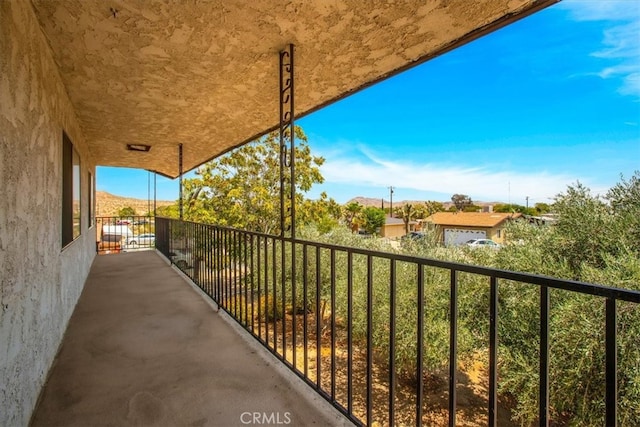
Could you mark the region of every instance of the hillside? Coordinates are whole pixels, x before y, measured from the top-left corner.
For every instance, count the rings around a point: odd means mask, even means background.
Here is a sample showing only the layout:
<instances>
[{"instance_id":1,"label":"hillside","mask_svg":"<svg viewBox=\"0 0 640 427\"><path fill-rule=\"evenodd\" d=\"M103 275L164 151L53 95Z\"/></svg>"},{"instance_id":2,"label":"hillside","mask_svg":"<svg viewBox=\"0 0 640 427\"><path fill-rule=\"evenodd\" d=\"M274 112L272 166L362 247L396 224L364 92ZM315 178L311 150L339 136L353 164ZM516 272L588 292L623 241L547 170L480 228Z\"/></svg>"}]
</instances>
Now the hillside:
<instances>
[{"instance_id":1,"label":"hillside","mask_svg":"<svg viewBox=\"0 0 640 427\"><path fill-rule=\"evenodd\" d=\"M153 200L140 199L123 197L115 195L102 191L96 191L96 216L116 216L119 210L124 207L130 207L134 209L137 215L146 215L149 208L153 211ZM170 205L174 203L173 201L157 200L156 203L156 207L162 207Z\"/></svg>"},{"instance_id":2,"label":"hillside","mask_svg":"<svg viewBox=\"0 0 640 427\"><path fill-rule=\"evenodd\" d=\"M382 199L378 198L370 198L358 196L353 198L348 201L345 205L353 202L357 202L361 205L365 206L382 207ZM400 207L406 204L419 205L423 204L427 200L402 200L398 201L394 200L393 203L394 208ZM476 201L472 201L475 205L483 207L486 206L499 204L505 202L488 202ZM445 209L448 209L454 204L450 201L442 201L443 205ZM384 207L387 208L389 207L389 200L384 199Z\"/></svg>"}]
</instances>

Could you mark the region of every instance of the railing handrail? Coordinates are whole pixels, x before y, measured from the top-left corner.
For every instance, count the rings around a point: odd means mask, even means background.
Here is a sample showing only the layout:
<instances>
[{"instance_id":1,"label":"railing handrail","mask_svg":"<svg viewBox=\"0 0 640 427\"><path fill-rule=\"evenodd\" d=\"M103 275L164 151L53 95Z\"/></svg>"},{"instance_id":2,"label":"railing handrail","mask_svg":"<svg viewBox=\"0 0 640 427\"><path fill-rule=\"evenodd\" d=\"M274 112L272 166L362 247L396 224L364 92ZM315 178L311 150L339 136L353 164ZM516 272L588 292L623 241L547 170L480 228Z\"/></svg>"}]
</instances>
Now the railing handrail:
<instances>
[{"instance_id":1,"label":"railing handrail","mask_svg":"<svg viewBox=\"0 0 640 427\"><path fill-rule=\"evenodd\" d=\"M447 270L449 278L439 274L436 285L448 282L449 361L448 414L450 427L455 425L458 360L458 321L460 272L488 279L490 295L487 309L489 328L489 362L488 413L489 425L496 425L498 406L499 279L537 286L539 307L538 398L538 421L541 426L547 426L551 418L550 355L555 354L550 346L552 311L550 289L601 298L605 309L604 329L605 425L617 426L618 388L618 300L640 304L640 291L584 282L404 254L374 250L241 230L230 227L157 217L158 249L179 266L196 284L281 361L355 424L372 423L373 407L373 386L374 356L374 326L373 311L388 310L388 341L377 335L375 345L388 351L389 419L392 426L395 421L395 357L398 350L395 339L396 321L401 315L395 311L398 294L397 271L401 262L418 268L413 269L414 280L403 280L412 292L417 289L417 295L403 301L413 305L408 312L415 311L416 343L402 341L403 350L409 347L416 350L415 359L404 359L405 369L413 370L417 381L415 393L415 419L418 426L422 425L424 391L425 333L427 282L424 266ZM366 374L366 403L365 418L358 418L353 408L353 368L354 346L352 333L354 304L354 254L363 259L365 275L360 269L358 289L366 305L366 334L360 331L366 353ZM336 287L345 285L346 279L347 404L343 405L336 396ZM389 304L374 305L374 282L381 283L374 275L374 260L387 260L388 271L382 276L389 286L379 294L383 299L388 292ZM331 360L322 362L323 338L320 324L325 322L324 309L329 303ZM297 315L302 315L303 332L304 372L299 368L296 357ZM307 348L315 345L315 380L307 375ZM346 275L336 280L336 253L346 256ZM322 382L323 363L330 367L330 391ZM315 324L315 338L311 341L307 336L308 315ZM295 305L298 292L302 292L304 306ZM284 311L287 302L291 303L291 311L288 321ZM315 266L308 267L308 256L315 257ZM287 325L290 321L290 326L291 342L287 341ZM321 295L321 289L327 287L331 294ZM321 276L321 258L327 263ZM301 254L301 265L296 264L297 252ZM175 246L187 254L176 255ZM362 317L363 300L357 307ZM292 362L286 353L291 346ZM257 305L257 323L253 305ZM527 293L529 299L536 294Z\"/></svg>"},{"instance_id":2,"label":"railing handrail","mask_svg":"<svg viewBox=\"0 0 640 427\"><path fill-rule=\"evenodd\" d=\"M513 271L462 263L417 256L359 248L288 237L238 229L231 227L200 223L192 221L183 221L183 222L217 229L243 233L248 235L292 243L318 247L325 249L342 251L349 253L376 257L391 260L414 263L421 265L446 269L515 281L562 290L636 303L640 303L640 291L578 281L531 273ZM174 218L156 217L174 221L180 221Z\"/></svg>"}]
</instances>

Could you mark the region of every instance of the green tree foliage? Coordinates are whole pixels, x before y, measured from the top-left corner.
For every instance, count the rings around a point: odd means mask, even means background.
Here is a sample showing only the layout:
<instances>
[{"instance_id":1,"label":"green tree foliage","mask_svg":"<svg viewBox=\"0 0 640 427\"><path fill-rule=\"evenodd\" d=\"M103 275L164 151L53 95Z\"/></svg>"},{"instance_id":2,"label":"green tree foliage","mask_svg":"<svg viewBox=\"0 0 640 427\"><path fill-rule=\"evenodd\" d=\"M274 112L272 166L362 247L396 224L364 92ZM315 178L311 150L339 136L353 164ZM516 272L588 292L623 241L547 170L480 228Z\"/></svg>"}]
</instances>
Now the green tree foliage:
<instances>
[{"instance_id":1,"label":"green tree foliage","mask_svg":"<svg viewBox=\"0 0 640 427\"><path fill-rule=\"evenodd\" d=\"M534 207L536 215L540 215L550 213L552 210L552 206L546 203L538 202L540 203L536 203Z\"/></svg>"},{"instance_id":2,"label":"green tree foliage","mask_svg":"<svg viewBox=\"0 0 640 427\"><path fill-rule=\"evenodd\" d=\"M361 219L361 215L364 207L357 202L349 202L343 209L343 217L349 229L353 232L357 231L357 228Z\"/></svg>"},{"instance_id":3,"label":"green tree foliage","mask_svg":"<svg viewBox=\"0 0 640 427\"><path fill-rule=\"evenodd\" d=\"M297 221L302 224L316 224L321 232L325 233L338 226L342 213L342 207L333 199L328 197L326 193L322 192L318 200L303 199L297 210Z\"/></svg>"},{"instance_id":4,"label":"green tree foliage","mask_svg":"<svg viewBox=\"0 0 640 427\"><path fill-rule=\"evenodd\" d=\"M640 213L639 180L638 172L628 181L623 180L608 192L605 199L592 194L588 188L579 183L568 187L567 191L557 196L554 208L559 218L555 225L541 227L522 222L513 222L506 227L510 242L497 254L493 264L499 268L535 273L624 288L640 290L640 252L636 233L639 228L637 218ZM595 426L604 425L604 302L600 299L562 291L551 291L550 341L551 345L550 378L562 379L551 383L551 415L553 420L570 420L566 425ZM502 286L501 291L501 357L502 393L513 396L517 402L514 414L523 426L535 422L537 415L537 357L539 290L535 287ZM640 334L640 310L634 304L620 303L618 311L618 377L619 419L622 425L633 425L640 417L640 349L637 345L637 338Z\"/></svg>"},{"instance_id":5,"label":"green tree foliage","mask_svg":"<svg viewBox=\"0 0 640 427\"><path fill-rule=\"evenodd\" d=\"M451 198L451 200L458 211L464 211L465 207L470 206L473 204L473 203L471 199L468 195L460 194L459 194L455 193Z\"/></svg>"},{"instance_id":6,"label":"green tree foliage","mask_svg":"<svg viewBox=\"0 0 640 427\"><path fill-rule=\"evenodd\" d=\"M535 208L528 208L524 206L516 204L497 204L493 206L493 212L504 213L520 213L528 215L532 215L534 216L539 214L539 211Z\"/></svg>"},{"instance_id":7,"label":"green tree foliage","mask_svg":"<svg viewBox=\"0 0 640 427\"><path fill-rule=\"evenodd\" d=\"M636 252L640 251L640 170L635 172L629 181L625 181L624 176L621 176L621 181L611 188L605 196L609 203L612 215L616 218L616 223L620 224L618 233L624 236L627 244L631 248L635 248Z\"/></svg>"},{"instance_id":8,"label":"green tree foliage","mask_svg":"<svg viewBox=\"0 0 640 427\"><path fill-rule=\"evenodd\" d=\"M280 153L279 132L272 132L259 140L245 145L198 168L195 178L184 180L185 201L184 206L184 219L227 226L278 235L280 224ZM317 202L304 201L303 195L315 184L324 182L319 168L324 162L324 158L311 155L306 135L300 127L295 127L296 144L295 157L296 203L296 221L323 221L333 215L337 209L335 203L325 195ZM289 209L291 203L287 201L284 209ZM285 188L284 193L288 194L289 190Z\"/></svg>"},{"instance_id":9,"label":"green tree foliage","mask_svg":"<svg viewBox=\"0 0 640 427\"><path fill-rule=\"evenodd\" d=\"M171 205L159 207L156 210L156 212L157 216L162 217L178 219L179 217L179 207L177 203Z\"/></svg>"},{"instance_id":10,"label":"green tree foliage","mask_svg":"<svg viewBox=\"0 0 640 427\"><path fill-rule=\"evenodd\" d=\"M465 206L463 209L464 212L481 212L482 210L483 209L479 206L474 204L472 204Z\"/></svg>"},{"instance_id":11,"label":"green tree foliage","mask_svg":"<svg viewBox=\"0 0 640 427\"><path fill-rule=\"evenodd\" d=\"M415 211L415 219L422 219L426 218L435 213L445 211L443 203L435 201L427 201L422 204L417 205L414 207Z\"/></svg>"},{"instance_id":12,"label":"green tree foliage","mask_svg":"<svg viewBox=\"0 0 640 427\"><path fill-rule=\"evenodd\" d=\"M129 205L118 210L118 216L121 217L128 217L135 216L137 215L135 210L131 207Z\"/></svg>"},{"instance_id":13,"label":"green tree foliage","mask_svg":"<svg viewBox=\"0 0 640 427\"><path fill-rule=\"evenodd\" d=\"M379 208L371 207L367 207L362 210L363 223L363 227L368 234L374 234L384 225L386 220L386 216L385 211Z\"/></svg>"},{"instance_id":14,"label":"green tree foliage","mask_svg":"<svg viewBox=\"0 0 640 427\"><path fill-rule=\"evenodd\" d=\"M556 197L555 208L559 216L555 229L555 239L553 243L556 247L556 257L560 260L566 260L577 280L580 276L582 265L588 265L596 267L604 267L604 258L607 254L618 255L621 241L625 237L620 235L616 226L616 218L610 214L609 206L597 196L592 195L589 189L579 182L574 186L569 186L567 192Z\"/></svg>"}]
</instances>

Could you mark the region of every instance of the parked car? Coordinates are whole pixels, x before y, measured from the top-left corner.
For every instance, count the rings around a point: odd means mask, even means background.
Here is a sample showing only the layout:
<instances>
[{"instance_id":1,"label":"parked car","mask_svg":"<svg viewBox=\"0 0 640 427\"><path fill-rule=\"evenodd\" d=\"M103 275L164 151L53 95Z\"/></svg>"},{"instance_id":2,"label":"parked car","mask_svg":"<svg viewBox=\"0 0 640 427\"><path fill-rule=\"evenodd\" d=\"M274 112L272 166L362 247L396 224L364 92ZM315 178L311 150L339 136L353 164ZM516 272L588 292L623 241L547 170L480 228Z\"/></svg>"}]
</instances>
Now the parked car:
<instances>
[{"instance_id":1,"label":"parked car","mask_svg":"<svg viewBox=\"0 0 640 427\"><path fill-rule=\"evenodd\" d=\"M155 240L155 234L151 233L146 233L148 234L143 234L135 236L132 236L127 240L127 244L134 247L138 245L143 246L154 246Z\"/></svg>"},{"instance_id":2,"label":"parked car","mask_svg":"<svg viewBox=\"0 0 640 427\"><path fill-rule=\"evenodd\" d=\"M472 247L486 247L493 248L495 249L500 247L500 245L492 240L490 239L471 239L466 242L465 245Z\"/></svg>"},{"instance_id":3,"label":"parked car","mask_svg":"<svg viewBox=\"0 0 640 427\"><path fill-rule=\"evenodd\" d=\"M414 240L423 239L425 236L424 232L412 231L401 237L403 238L400 239L409 240Z\"/></svg>"},{"instance_id":4,"label":"parked car","mask_svg":"<svg viewBox=\"0 0 640 427\"><path fill-rule=\"evenodd\" d=\"M98 253L117 253L121 252L122 248L121 241L122 243L122 235L116 234L102 234L98 243Z\"/></svg>"},{"instance_id":5,"label":"parked car","mask_svg":"<svg viewBox=\"0 0 640 427\"><path fill-rule=\"evenodd\" d=\"M117 253L124 249L123 246L127 241L129 237L134 235L131 228L126 225L103 225L99 239L98 246L98 251L106 253Z\"/></svg>"}]
</instances>

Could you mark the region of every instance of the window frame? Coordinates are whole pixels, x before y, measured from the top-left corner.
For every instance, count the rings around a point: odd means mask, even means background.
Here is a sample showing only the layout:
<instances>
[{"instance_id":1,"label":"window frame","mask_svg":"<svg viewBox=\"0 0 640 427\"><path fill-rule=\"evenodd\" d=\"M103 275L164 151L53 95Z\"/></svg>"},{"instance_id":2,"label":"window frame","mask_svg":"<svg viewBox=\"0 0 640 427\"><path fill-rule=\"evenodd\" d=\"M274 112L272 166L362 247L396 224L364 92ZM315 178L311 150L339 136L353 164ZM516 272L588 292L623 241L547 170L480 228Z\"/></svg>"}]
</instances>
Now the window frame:
<instances>
[{"instance_id":1,"label":"window frame","mask_svg":"<svg viewBox=\"0 0 640 427\"><path fill-rule=\"evenodd\" d=\"M63 249L81 236L82 231L81 182L81 159L79 154L68 135L63 130L62 145L62 198L61 221L61 245Z\"/></svg>"}]
</instances>

